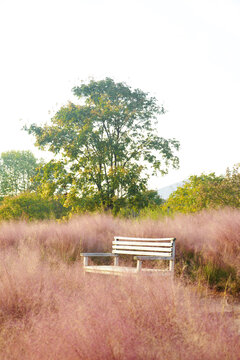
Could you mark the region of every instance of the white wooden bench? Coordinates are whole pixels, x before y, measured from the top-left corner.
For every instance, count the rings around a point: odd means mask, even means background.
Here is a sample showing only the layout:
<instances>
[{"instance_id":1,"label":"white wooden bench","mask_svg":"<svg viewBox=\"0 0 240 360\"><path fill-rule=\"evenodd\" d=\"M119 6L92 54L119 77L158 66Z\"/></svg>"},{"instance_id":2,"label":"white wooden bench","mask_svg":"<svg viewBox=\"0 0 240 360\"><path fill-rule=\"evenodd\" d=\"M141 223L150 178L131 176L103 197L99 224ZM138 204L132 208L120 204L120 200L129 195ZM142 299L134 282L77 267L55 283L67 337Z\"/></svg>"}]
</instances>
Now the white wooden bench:
<instances>
[{"instance_id":1,"label":"white wooden bench","mask_svg":"<svg viewBox=\"0 0 240 360\"><path fill-rule=\"evenodd\" d=\"M173 275L174 271L175 253L175 238L139 238L115 236L112 245L112 253L83 253L79 254L83 257L83 268L85 272L109 274L117 275L136 274L140 272L153 273L169 274ZM169 264L168 268L160 269L142 268L142 262L147 260L168 260ZM108 257L114 257L114 265L88 265L88 257ZM133 267L119 266L119 255L129 255L134 256L134 259L137 260L137 266Z\"/></svg>"}]
</instances>

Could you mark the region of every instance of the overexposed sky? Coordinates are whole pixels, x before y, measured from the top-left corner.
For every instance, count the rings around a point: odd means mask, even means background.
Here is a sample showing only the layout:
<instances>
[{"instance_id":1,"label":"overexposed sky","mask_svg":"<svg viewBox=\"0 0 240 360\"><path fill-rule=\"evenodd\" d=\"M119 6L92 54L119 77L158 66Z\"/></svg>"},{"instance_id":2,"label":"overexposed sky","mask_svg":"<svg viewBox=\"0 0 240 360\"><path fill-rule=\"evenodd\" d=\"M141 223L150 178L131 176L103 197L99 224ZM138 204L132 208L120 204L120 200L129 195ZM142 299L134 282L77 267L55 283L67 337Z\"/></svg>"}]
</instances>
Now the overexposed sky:
<instances>
[{"instance_id":1,"label":"overexposed sky","mask_svg":"<svg viewBox=\"0 0 240 360\"><path fill-rule=\"evenodd\" d=\"M240 107L240 0L234 0L37 0L0 0L0 32L1 36L0 75L0 153L10 150L31 150L37 157L45 156L34 147L34 139L21 130L23 125L32 123L43 124L48 121L57 109L69 100L75 101L70 90L82 80L87 81L91 76L97 80L110 76L116 81L124 81L133 88L137 87L155 96L168 112L159 118L159 135L168 138L175 138L181 142L180 161L180 170L170 171L168 175L151 181L152 188L159 188L185 179L194 174L214 172L219 174L240 161L239 151Z\"/></svg>"}]
</instances>

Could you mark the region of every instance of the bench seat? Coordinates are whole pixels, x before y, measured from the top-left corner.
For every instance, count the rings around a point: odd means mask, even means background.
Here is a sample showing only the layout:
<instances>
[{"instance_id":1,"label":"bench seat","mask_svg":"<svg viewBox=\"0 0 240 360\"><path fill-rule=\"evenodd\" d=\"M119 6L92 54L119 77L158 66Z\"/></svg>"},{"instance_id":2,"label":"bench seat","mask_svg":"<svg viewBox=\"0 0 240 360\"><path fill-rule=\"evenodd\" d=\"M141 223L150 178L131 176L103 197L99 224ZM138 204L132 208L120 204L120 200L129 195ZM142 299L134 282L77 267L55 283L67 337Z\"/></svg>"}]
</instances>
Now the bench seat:
<instances>
[{"instance_id":1,"label":"bench seat","mask_svg":"<svg viewBox=\"0 0 240 360\"><path fill-rule=\"evenodd\" d=\"M113 275L121 275L138 274L139 270L135 267L116 266L106 265L92 265L84 268L85 272L94 273L106 274ZM143 268L142 267L141 272L147 274L160 274L167 275L169 274L169 270L163 269L155 269Z\"/></svg>"}]
</instances>

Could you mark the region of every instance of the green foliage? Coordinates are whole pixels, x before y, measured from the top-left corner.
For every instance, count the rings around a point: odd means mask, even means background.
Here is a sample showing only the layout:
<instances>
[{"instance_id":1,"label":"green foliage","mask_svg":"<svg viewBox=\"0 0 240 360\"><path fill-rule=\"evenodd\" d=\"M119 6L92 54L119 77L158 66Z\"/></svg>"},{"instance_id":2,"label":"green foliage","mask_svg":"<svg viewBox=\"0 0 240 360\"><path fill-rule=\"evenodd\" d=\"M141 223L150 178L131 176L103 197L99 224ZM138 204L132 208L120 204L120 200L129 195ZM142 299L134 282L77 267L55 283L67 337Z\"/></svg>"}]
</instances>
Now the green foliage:
<instances>
[{"instance_id":1,"label":"green foliage","mask_svg":"<svg viewBox=\"0 0 240 360\"><path fill-rule=\"evenodd\" d=\"M51 160L46 164L39 166L36 170L36 174L33 180L35 187L37 191L42 197L47 199L55 197L61 195L66 195L69 185L72 181L71 176L67 172L64 167L64 163L60 161Z\"/></svg>"},{"instance_id":2,"label":"green foliage","mask_svg":"<svg viewBox=\"0 0 240 360\"><path fill-rule=\"evenodd\" d=\"M34 124L25 129L36 137L36 145L42 148L46 148L61 157L61 162L53 162L45 167L41 186L52 194L58 191L67 193L66 204L74 209L91 209L100 208L117 210L123 206L138 207L144 206L144 195L146 191L148 178L147 167L150 163L153 175L167 173L169 166L178 167L178 159L174 152L179 149L179 143L174 139L165 139L158 136L155 126L157 122L157 116L164 113L164 109L158 106L156 99L138 89L133 90L124 83L116 83L111 79L107 78L101 81L91 81L73 89L73 93L79 100L79 104L70 103L59 110L51 120L51 124L40 127ZM59 166L58 177L52 175ZM49 178L46 170L50 166Z\"/></svg>"},{"instance_id":3,"label":"green foliage","mask_svg":"<svg viewBox=\"0 0 240 360\"><path fill-rule=\"evenodd\" d=\"M213 173L206 175L202 174L201 176L191 176L184 186L178 188L169 198L164 204L162 208L163 212L172 214L177 212L186 213L191 213L199 211L203 209L218 208L226 206L238 208L240 207L240 181L239 166L235 166L232 171L232 172L228 169L225 176L217 176Z\"/></svg>"},{"instance_id":4,"label":"green foliage","mask_svg":"<svg viewBox=\"0 0 240 360\"><path fill-rule=\"evenodd\" d=\"M33 154L29 151L9 151L1 154L0 163L0 196L12 195L16 195L22 192L33 189L32 177L35 175L37 166L37 161Z\"/></svg>"},{"instance_id":5,"label":"green foliage","mask_svg":"<svg viewBox=\"0 0 240 360\"><path fill-rule=\"evenodd\" d=\"M224 264L223 262L212 261L214 259L204 258L204 252L195 252L195 253L188 249L189 250L183 251L182 249L180 253L177 257L176 262L176 274L181 277L185 279L187 282L196 283L201 286L206 287L206 285L211 288L218 291L227 291L230 295L235 295L239 294L240 286L239 280L240 280L235 267L228 264Z\"/></svg>"},{"instance_id":6,"label":"green foliage","mask_svg":"<svg viewBox=\"0 0 240 360\"><path fill-rule=\"evenodd\" d=\"M67 214L67 209L63 207L60 200L51 200L42 198L41 196L35 193L30 193L26 192L14 197L5 197L0 206L0 220L15 220L19 219L34 220L57 218L57 219L62 217Z\"/></svg>"},{"instance_id":7,"label":"green foliage","mask_svg":"<svg viewBox=\"0 0 240 360\"><path fill-rule=\"evenodd\" d=\"M152 206L148 206L140 210L139 215L140 218L143 219L149 219L158 220L162 218L165 215L162 208L162 205L158 205Z\"/></svg>"},{"instance_id":8,"label":"green foliage","mask_svg":"<svg viewBox=\"0 0 240 360\"><path fill-rule=\"evenodd\" d=\"M124 199L124 203L120 203L121 199L120 199L114 203L113 213L125 217L137 217L135 216L147 217L151 214L158 209L163 202L163 199L159 196L157 191L153 190L146 190L148 191L137 192L133 197L128 200ZM147 213L147 216L143 215Z\"/></svg>"},{"instance_id":9,"label":"green foliage","mask_svg":"<svg viewBox=\"0 0 240 360\"><path fill-rule=\"evenodd\" d=\"M235 280L236 280L236 272L233 267L227 266L217 266L213 263L212 262L208 262L208 263L204 265L202 269L203 273L204 276L210 286L217 286L218 291L219 290L224 290L225 287L227 282L230 282L230 279Z\"/></svg>"}]
</instances>

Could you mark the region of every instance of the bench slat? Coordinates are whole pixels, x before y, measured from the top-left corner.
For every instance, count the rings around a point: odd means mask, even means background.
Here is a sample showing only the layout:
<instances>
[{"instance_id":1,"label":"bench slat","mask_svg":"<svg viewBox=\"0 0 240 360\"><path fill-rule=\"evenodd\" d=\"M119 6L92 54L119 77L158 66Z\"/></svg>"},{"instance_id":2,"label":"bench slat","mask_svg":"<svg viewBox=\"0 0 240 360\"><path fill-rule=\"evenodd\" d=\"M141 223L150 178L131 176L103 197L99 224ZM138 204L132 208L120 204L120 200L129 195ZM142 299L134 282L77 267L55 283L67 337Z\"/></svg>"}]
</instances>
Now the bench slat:
<instances>
[{"instance_id":1,"label":"bench slat","mask_svg":"<svg viewBox=\"0 0 240 360\"><path fill-rule=\"evenodd\" d=\"M130 237L114 236L114 239L117 240L117 239L122 240L128 240L145 241L160 241L158 242L165 241L170 241L172 242L177 239L173 238L142 238Z\"/></svg>"},{"instance_id":2,"label":"bench slat","mask_svg":"<svg viewBox=\"0 0 240 360\"><path fill-rule=\"evenodd\" d=\"M159 242L149 242L127 241L112 241L112 244L115 245L138 245L143 246L141 245L154 246L165 246L169 248L172 248L172 243L168 243L164 242L163 243Z\"/></svg>"},{"instance_id":3,"label":"bench slat","mask_svg":"<svg viewBox=\"0 0 240 360\"><path fill-rule=\"evenodd\" d=\"M162 257L153 256L149 256L145 255L147 256L136 256L135 255L134 260L139 260L143 261L148 260L172 260L172 257L166 257L160 256Z\"/></svg>"},{"instance_id":4,"label":"bench slat","mask_svg":"<svg viewBox=\"0 0 240 360\"><path fill-rule=\"evenodd\" d=\"M113 253L116 254L120 254L137 255L145 255L160 256L164 256L162 257L170 256L170 258L172 254L170 253L164 252L166 253L160 252L154 252L146 251L148 252L140 251L135 251L119 250L115 250L114 248Z\"/></svg>"},{"instance_id":5,"label":"bench slat","mask_svg":"<svg viewBox=\"0 0 240 360\"><path fill-rule=\"evenodd\" d=\"M139 250L154 251L167 252L171 252L171 249L167 248L157 247L153 247L137 246L133 246L117 245L113 245L113 247L111 248L118 250L134 250L132 251Z\"/></svg>"}]
</instances>

